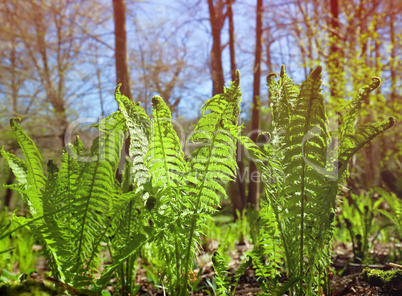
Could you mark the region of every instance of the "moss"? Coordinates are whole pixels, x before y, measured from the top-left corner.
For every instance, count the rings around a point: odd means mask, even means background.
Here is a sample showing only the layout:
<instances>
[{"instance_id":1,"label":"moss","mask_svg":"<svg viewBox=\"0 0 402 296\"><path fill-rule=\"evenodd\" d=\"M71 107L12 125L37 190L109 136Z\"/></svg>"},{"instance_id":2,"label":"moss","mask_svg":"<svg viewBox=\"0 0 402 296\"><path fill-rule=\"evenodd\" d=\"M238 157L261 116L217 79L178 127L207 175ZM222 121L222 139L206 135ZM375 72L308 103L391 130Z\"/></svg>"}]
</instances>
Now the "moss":
<instances>
[{"instance_id":1,"label":"moss","mask_svg":"<svg viewBox=\"0 0 402 296\"><path fill-rule=\"evenodd\" d=\"M362 279L368 283L373 286L377 286L383 288L387 292L394 295L402 295L394 293L402 293L402 269L388 271L384 271L376 269L369 269L367 268L362 271L361 275Z\"/></svg>"},{"instance_id":2,"label":"moss","mask_svg":"<svg viewBox=\"0 0 402 296\"><path fill-rule=\"evenodd\" d=\"M36 282L32 280L27 280L22 283L18 284L14 283L4 283L0 285L0 295L9 296L17 296L15 295L24 296L52 296L63 295L59 289L52 288L47 286L43 283L39 282Z\"/></svg>"},{"instance_id":3,"label":"moss","mask_svg":"<svg viewBox=\"0 0 402 296\"><path fill-rule=\"evenodd\" d=\"M21 283L14 282L12 283L0 283L0 295L3 296L53 296L68 295L64 291L64 289L56 286L55 288L47 286L43 283L32 280L27 280ZM102 293L93 291L86 290L80 291L76 290L78 291L74 293L70 293L70 295L81 296L97 296Z\"/></svg>"}]
</instances>

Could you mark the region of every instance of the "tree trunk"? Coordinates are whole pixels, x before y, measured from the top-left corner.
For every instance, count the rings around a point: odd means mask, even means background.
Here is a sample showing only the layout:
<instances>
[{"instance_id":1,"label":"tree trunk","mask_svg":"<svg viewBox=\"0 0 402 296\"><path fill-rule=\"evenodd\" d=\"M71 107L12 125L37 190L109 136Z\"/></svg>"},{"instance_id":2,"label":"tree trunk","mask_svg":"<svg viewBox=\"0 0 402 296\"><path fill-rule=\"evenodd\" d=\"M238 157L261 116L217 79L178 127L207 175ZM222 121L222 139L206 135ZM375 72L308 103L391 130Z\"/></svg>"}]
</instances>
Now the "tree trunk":
<instances>
[{"instance_id":1,"label":"tree trunk","mask_svg":"<svg viewBox=\"0 0 402 296\"><path fill-rule=\"evenodd\" d=\"M329 56L327 61L329 74L330 78L329 82L330 90L330 95L333 102L337 102L339 95L336 87L337 83L338 73L342 72L339 68L340 65L339 60L339 49L340 45L339 43L339 39L336 33L338 32L339 28L339 9L338 0L330 0L330 21L329 25L330 33L329 31L330 43Z\"/></svg>"},{"instance_id":2,"label":"tree trunk","mask_svg":"<svg viewBox=\"0 0 402 296\"><path fill-rule=\"evenodd\" d=\"M261 66L262 44L262 26L263 4L263 0L257 0L256 19L256 40L255 55L254 72L253 95L252 115L251 124L251 140L256 142L257 138L260 128L260 86ZM249 179L248 194L248 203L258 209L259 203L259 179L258 172L256 166L254 162L250 161Z\"/></svg>"},{"instance_id":3,"label":"tree trunk","mask_svg":"<svg viewBox=\"0 0 402 296\"><path fill-rule=\"evenodd\" d=\"M236 78L236 71L237 69L235 57L235 40L234 29L233 12L232 7L234 0L228 0L228 5L227 12L229 27L228 31L229 35L229 47L230 51L231 79L233 82Z\"/></svg>"},{"instance_id":4,"label":"tree trunk","mask_svg":"<svg viewBox=\"0 0 402 296\"><path fill-rule=\"evenodd\" d=\"M120 90L122 94L133 100L133 96L131 91L130 82L129 68L127 58L127 40L126 36L125 13L125 0L113 0L114 23L115 25L115 52L116 74L116 84L122 83ZM125 161L126 156L128 156L129 146L130 140L128 136L126 138L121 152L121 156L118 169L116 173L116 178L120 183L122 180L122 174L124 169Z\"/></svg>"},{"instance_id":5,"label":"tree trunk","mask_svg":"<svg viewBox=\"0 0 402 296\"><path fill-rule=\"evenodd\" d=\"M242 214L244 207L247 202L245 190L244 169L244 165L242 157L242 147L240 142L238 141L237 145L236 154L236 161L238 166L237 177L235 181L230 183L229 195L232 203L233 209L233 216L235 221L238 217L236 211L238 210ZM229 27L228 31L229 35L230 63L231 75L231 79L233 82L236 78L236 71L237 69L235 55L235 42L234 27L232 6L234 1L232 0L228 0L227 15L228 17Z\"/></svg>"},{"instance_id":6,"label":"tree trunk","mask_svg":"<svg viewBox=\"0 0 402 296\"><path fill-rule=\"evenodd\" d=\"M220 8L223 4L221 0L219 1L217 9L214 7L213 0L208 0L210 19L211 28L212 32L213 42L211 54L211 72L212 80L213 84L212 95L223 93L224 81L223 68L222 64L221 51L221 31L223 24L223 16Z\"/></svg>"},{"instance_id":7,"label":"tree trunk","mask_svg":"<svg viewBox=\"0 0 402 296\"><path fill-rule=\"evenodd\" d=\"M116 84L122 83L120 90L122 94L133 100L133 96L131 91L129 69L127 57L127 45L125 17L125 0L113 0L114 23L115 25L115 52L116 74Z\"/></svg>"},{"instance_id":8,"label":"tree trunk","mask_svg":"<svg viewBox=\"0 0 402 296\"><path fill-rule=\"evenodd\" d=\"M396 99L396 76L397 78L396 71L396 64L395 60L396 56L396 42L394 25L395 19L394 11L393 6L393 1L390 1L390 6L391 4L390 11L390 25L391 57L390 64L391 70L390 68L391 80L391 103L393 103Z\"/></svg>"}]
</instances>

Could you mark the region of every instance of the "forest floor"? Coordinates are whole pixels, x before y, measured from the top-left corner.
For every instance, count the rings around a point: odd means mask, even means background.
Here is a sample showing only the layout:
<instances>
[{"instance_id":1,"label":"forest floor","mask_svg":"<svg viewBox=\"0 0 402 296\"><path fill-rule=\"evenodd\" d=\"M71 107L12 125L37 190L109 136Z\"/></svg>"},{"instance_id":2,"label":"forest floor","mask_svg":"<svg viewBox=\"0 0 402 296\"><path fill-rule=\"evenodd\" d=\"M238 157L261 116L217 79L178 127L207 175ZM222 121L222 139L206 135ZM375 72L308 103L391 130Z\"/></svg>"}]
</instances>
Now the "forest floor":
<instances>
[{"instance_id":1,"label":"forest floor","mask_svg":"<svg viewBox=\"0 0 402 296\"><path fill-rule=\"evenodd\" d=\"M402 278L397 290L392 293L387 292L379 287L371 286L361 278L360 274L365 266L361 264L353 263L353 251L350 244L340 243L334 243L332 262L331 292L333 296L350 296L391 295L393 296L402 295ZM217 240L210 240L205 249L197 257L198 259L196 273L202 269L199 276L198 290L189 295L214 295L211 287L208 283L212 283L215 275L211 260L211 256L218 246ZM256 295L261 291L253 268L249 267L241 277L238 284L235 295L244 295L242 296ZM154 296L165 296L161 289L157 289L150 281L146 269L142 267L141 260L139 258L135 284L142 286L136 295L141 296L149 295ZM389 260L389 245L378 243L374 247L370 254L370 262L377 262L367 267L385 270L390 270L391 268L387 263ZM246 241L244 244L236 244L229 253L230 257L229 267L232 275L244 258L246 253L252 250L253 246ZM36 271L32 278L37 281L45 281L45 272L49 271L44 258L39 256L35 267ZM108 287L109 291L114 295L118 295L114 290L113 285Z\"/></svg>"},{"instance_id":2,"label":"forest floor","mask_svg":"<svg viewBox=\"0 0 402 296\"><path fill-rule=\"evenodd\" d=\"M402 281L398 290L393 293L386 293L382 288L370 285L361 278L360 274L366 266L361 264L349 263L353 261L353 252L351 246L341 243L334 247L334 252L332 258L332 269L334 273L331 280L331 295L336 296L360 296L381 295L385 296L390 295L402 295ZM210 244L211 250L204 250L206 254L200 254L198 265L202 269L201 280L198 286L200 291L190 294L195 296L202 295L213 295L212 290L207 283L207 281L212 282L212 279L215 275L211 260L201 260L210 257L214 250L214 240ZM253 268L249 267L240 279L236 291L235 295L240 295L247 296L256 295L261 292ZM370 252L370 257L374 258L378 264L369 265L368 267L384 270L392 269L387 264L389 248L386 244L377 244L372 252ZM149 295L160 296L165 295L161 291L154 288L152 284L147 283L147 271L143 268L139 268L137 273L136 284L141 284L141 289L137 295ZM230 254L231 259L229 266L232 275L235 269L239 266L240 262L243 262L245 253L252 250L252 245L246 242L246 244L236 245L235 249Z\"/></svg>"}]
</instances>

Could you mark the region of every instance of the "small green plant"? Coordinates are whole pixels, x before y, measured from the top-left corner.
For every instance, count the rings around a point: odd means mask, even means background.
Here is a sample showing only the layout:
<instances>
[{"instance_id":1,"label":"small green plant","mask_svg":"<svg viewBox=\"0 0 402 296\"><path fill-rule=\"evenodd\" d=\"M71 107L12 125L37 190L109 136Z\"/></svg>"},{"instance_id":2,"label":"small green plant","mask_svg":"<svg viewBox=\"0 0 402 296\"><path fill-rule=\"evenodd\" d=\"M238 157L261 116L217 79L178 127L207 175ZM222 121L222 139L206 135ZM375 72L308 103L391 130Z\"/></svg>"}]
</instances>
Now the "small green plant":
<instances>
[{"instance_id":1,"label":"small green plant","mask_svg":"<svg viewBox=\"0 0 402 296\"><path fill-rule=\"evenodd\" d=\"M225 260L219 253L220 252L215 251L212 258L213 267L214 267L216 275L216 287L217 285L216 291L218 291L220 295L235 295L236 288L239 280L241 276L245 271L252 263L252 258L248 256L248 257L238 268L235 272L233 277L231 278L229 274L229 268Z\"/></svg>"},{"instance_id":2,"label":"small green plant","mask_svg":"<svg viewBox=\"0 0 402 296\"><path fill-rule=\"evenodd\" d=\"M382 230L383 229L387 228L387 233L390 240L392 236L392 239L397 242L392 248L394 260L398 261L402 261L402 249L400 245L402 241L402 200L396 194L392 192L390 193L381 188L376 188L377 192L382 196L389 206L389 210L379 209L379 212L388 219L389 223L382 226ZM390 231L391 228L394 231Z\"/></svg>"},{"instance_id":3,"label":"small green plant","mask_svg":"<svg viewBox=\"0 0 402 296\"><path fill-rule=\"evenodd\" d=\"M354 261L357 263L367 262L369 249L373 246L373 241L370 240L370 236L374 239L376 239L375 233L379 231L380 228L378 224L379 208L383 200L382 198L375 198L375 191L373 189L366 193L358 195L351 193L350 198L344 197L342 201L342 212L339 217L340 222L349 233L349 237L348 240L352 242Z\"/></svg>"},{"instance_id":4,"label":"small green plant","mask_svg":"<svg viewBox=\"0 0 402 296\"><path fill-rule=\"evenodd\" d=\"M21 274L30 273L33 269L36 262L37 254L33 252L34 238L33 234L27 228L21 228L17 229L17 225L11 223L10 219L12 215L16 215L16 213L10 214L7 208L3 208L0 212L0 236L10 234L0 241L0 270L4 271L0 278L0 282L7 278L3 278L5 272L12 272L15 267L17 267Z\"/></svg>"},{"instance_id":5,"label":"small green plant","mask_svg":"<svg viewBox=\"0 0 402 296\"><path fill-rule=\"evenodd\" d=\"M271 142L257 146L248 138L242 136L241 141L253 159L261 175L261 179L264 184L268 202L266 206L271 207L271 216L275 223L269 223L270 227L276 224L284 254L288 280L291 295L312 295L320 289L322 281L318 276L328 279L327 271L330 263L330 243L332 238L335 202L339 181L347 171L348 163L352 156L369 141L393 125L395 120L391 117L381 122L366 124L355 130L354 125L359 109L371 91L380 86L380 79L375 77L371 84L362 88L357 98L351 101L348 115L344 119L340 129L338 144L333 140L329 132L323 97L321 93L321 67L315 68L299 89L287 75L283 66L278 83L274 81L275 74L270 74L267 78L272 106L273 130L270 138ZM260 138L266 138L264 133Z\"/></svg>"},{"instance_id":6,"label":"small green plant","mask_svg":"<svg viewBox=\"0 0 402 296\"><path fill-rule=\"evenodd\" d=\"M253 260L253 264L258 282L261 289L264 293L273 295L279 289L279 279L283 264L283 250L280 238L280 234L272 207L264 201L262 201L262 206L259 213L253 208L247 208L247 214L250 223L252 242L253 240L254 247L253 251L249 254Z\"/></svg>"},{"instance_id":7,"label":"small green plant","mask_svg":"<svg viewBox=\"0 0 402 296\"><path fill-rule=\"evenodd\" d=\"M390 193L381 188L377 188L378 193L381 194L381 195L388 204L390 209L387 211L383 209L379 209L379 212L387 218L388 218L390 222L392 222L396 230L395 232L400 236L398 237L402 239L401 233L402 235L402 199L398 198L398 196L394 193Z\"/></svg>"}]
</instances>

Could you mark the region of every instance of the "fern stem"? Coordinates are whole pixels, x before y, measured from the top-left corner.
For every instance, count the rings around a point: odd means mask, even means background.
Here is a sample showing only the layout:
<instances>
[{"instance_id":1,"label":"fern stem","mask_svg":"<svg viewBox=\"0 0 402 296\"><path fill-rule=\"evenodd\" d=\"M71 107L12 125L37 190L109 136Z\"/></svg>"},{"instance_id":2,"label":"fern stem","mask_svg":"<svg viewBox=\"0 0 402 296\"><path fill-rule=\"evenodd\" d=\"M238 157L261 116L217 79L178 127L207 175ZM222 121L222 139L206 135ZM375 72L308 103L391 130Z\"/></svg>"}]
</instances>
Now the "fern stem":
<instances>
[{"instance_id":1,"label":"fern stem","mask_svg":"<svg viewBox=\"0 0 402 296\"><path fill-rule=\"evenodd\" d=\"M163 135L160 124L160 121L157 108L155 108L156 116L157 116L156 119L160 141L162 151L164 166L165 172L167 176L167 183L169 195L170 201L171 199L171 190L169 169L168 166L167 161L164 144L163 137Z\"/></svg>"},{"instance_id":2,"label":"fern stem","mask_svg":"<svg viewBox=\"0 0 402 296\"><path fill-rule=\"evenodd\" d=\"M301 279L300 280L300 296L301 294L302 287L303 281L303 260L304 256L303 256L304 234L304 187L305 167L305 161L303 161L302 166L301 187L301 206L300 231L300 259L299 257L300 265L299 270ZM304 152L304 149L303 150L303 160L305 156ZM306 148L305 147L303 144L304 148Z\"/></svg>"},{"instance_id":3,"label":"fern stem","mask_svg":"<svg viewBox=\"0 0 402 296\"><path fill-rule=\"evenodd\" d=\"M120 274L121 289L121 293L123 293L120 295L126 295L125 290L126 286L125 288L124 273L124 263L119 267L121 267Z\"/></svg>"},{"instance_id":4,"label":"fern stem","mask_svg":"<svg viewBox=\"0 0 402 296\"><path fill-rule=\"evenodd\" d=\"M194 215L194 217L192 221L191 226L189 240L189 244L187 248L186 253L184 269L184 278L183 283L180 288L180 292L179 295L185 295L183 294L182 293L182 289L187 287L188 275L188 263L190 255L191 246L194 233L195 224L196 220L196 215Z\"/></svg>"},{"instance_id":5,"label":"fern stem","mask_svg":"<svg viewBox=\"0 0 402 296\"><path fill-rule=\"evenodd\" d=\"M180 276L180 272L179 255L178 244L177 233L178 232L174 231L175 239L174 238L175 244L175 249L176 265L176 281L179 282Z\"/></svg>"},{"instance_id":6,"label":"fern stem","mask_svg":"<svg viewBox=\"0 0 402 296\"><path fill-rule=\"evenodd\" d=\"M80 253L81 255L81 250L83 242L84 230L86 222L87 214L88 214L88 210L91 198L91 192L88 193L87 201L85 206L84 215L82 223L82 225L79 236L79 243L77 255L77 261L79 261ZM98 159L96 162L96 167L95 167L91 182L91 187L90 185L91 191L94 186L95 181L99 164L99 157L98 155ZM87 164L90 165L90 164L91 163Z\"/></svg>"},{"instance_id":7,"label":"fern stem","mask_svg":"<svg viewBox=\"0 0 402 296\"><path fill-rule=\"evenodd\" d=\"M68 225L69 235L71 235L71 213L72 215L71 206L71 176L70 172L72 171L70 167L71 161L70 155L67 155L67 159L68 165L67 163L68 171L67 169L68 183L68 211L67 211L69 216L68 219Z\"/></svg>"},{"instance_id":8,"label":"fern stem","mask_svg":"<svg viewBox=\"0 0 402 296\"><path fill-rule=\"evenodd\" d=\"M129 256L126 261L126 269L127 285L127 289L128 293L132 293L131 289L132 271L132 267L130 263L131 263L132 259L133 256ZM131 217L133 201L131 200L130 199L129 206L128 227L128 233L127 241L131 240L130 239L131 227Z\"/></svg>"}]
</instances>

